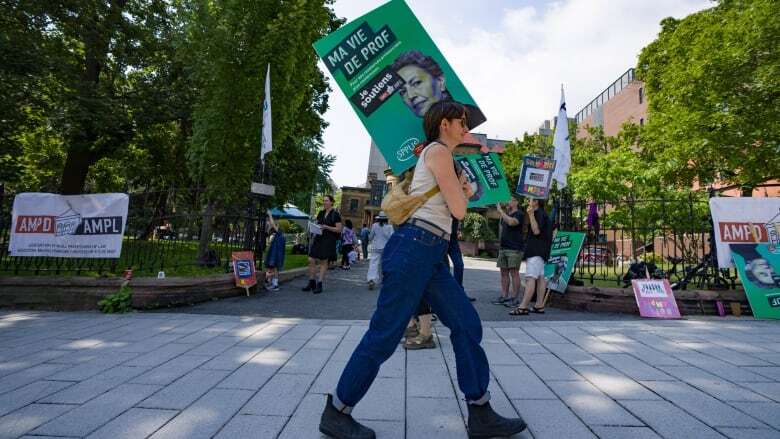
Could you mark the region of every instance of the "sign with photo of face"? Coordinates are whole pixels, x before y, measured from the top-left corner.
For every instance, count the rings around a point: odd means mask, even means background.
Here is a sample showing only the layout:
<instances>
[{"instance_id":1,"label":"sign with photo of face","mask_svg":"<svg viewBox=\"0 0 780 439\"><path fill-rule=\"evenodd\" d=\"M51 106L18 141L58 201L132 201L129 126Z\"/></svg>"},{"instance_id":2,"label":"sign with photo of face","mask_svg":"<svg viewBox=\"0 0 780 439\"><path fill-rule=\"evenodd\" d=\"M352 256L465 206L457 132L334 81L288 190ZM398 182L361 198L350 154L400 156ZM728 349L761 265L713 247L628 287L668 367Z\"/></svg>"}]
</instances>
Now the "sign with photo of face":
<instances>
[{"instance_id":1,"label":"sign with photo of face","mask_svg":"<svg viewBox=\"0 0 780 439\"><path fill-rule=\"evenodd\" d=\"M453 100L465 105L469 129L475 128L487 119L406 3L402 0L392 0L342 27L315 43L314 48L350 103L394 173L398 175L415 164L417 159L413 152L416 145L426 140L423 129L423 116L435 102Z\"/></svg>"},{"instance_id":2,"label":"sign with photo of face","mask_svg":"<svg viewBox=\"0 0 780 439\"><path fill-rule=\"evenodd\" d=\"M511 195L500 159L496 153L487 153L483 154L474 154L454 156L462 168L471 185L473 193L472 197L468 201L468 208L481 207L509 201Z\"/></svg>"},{"instance_id":3,"label":"sign with photo of face","mask_svg":"<svg viewBox=\"0 0 780 439\"><path fill-rule=\"evenodd\" d=\"M780 319L780 254L771 250L768 244L762 243L746 243L744 244L729 244L730 251L755 319Z\"/></svg>"}]
</instances>

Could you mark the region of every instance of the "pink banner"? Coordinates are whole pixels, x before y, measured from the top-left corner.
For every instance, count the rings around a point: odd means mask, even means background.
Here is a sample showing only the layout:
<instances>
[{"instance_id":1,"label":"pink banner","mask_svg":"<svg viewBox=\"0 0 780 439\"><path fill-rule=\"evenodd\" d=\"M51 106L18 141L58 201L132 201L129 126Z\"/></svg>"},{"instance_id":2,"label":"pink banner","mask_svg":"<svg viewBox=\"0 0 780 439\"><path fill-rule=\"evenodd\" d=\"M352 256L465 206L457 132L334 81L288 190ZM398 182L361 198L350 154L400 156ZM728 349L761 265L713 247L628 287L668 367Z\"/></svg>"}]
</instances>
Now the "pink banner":
<instances>
[{"instance_id":1,"label":"pink banner","mask_svg":"<svg viewBox=\"0 0 780 439\"><path fill-rule=\"evenodd\" d=\"M642 317L669 319L677 319L681 318L673 292L667 279L642 279L640 280L632 280L632 285L638 307Z\"/></svg>"}]
</instances>

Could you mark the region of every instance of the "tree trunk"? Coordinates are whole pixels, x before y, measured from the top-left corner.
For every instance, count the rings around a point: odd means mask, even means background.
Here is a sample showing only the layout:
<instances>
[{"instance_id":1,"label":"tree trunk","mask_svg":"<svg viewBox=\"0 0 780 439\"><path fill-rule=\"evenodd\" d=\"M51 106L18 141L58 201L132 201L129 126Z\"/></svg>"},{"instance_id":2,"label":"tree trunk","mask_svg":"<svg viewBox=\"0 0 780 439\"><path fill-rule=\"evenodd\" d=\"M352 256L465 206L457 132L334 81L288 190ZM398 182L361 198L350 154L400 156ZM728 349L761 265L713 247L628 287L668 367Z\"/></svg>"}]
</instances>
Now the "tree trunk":
<instances>
[{"instance_id":1,"label":"tree trunk","mask_svg":"<svg viewBox=\"0 0 780 439\"><path fill-rule=\"evenodd\" d=\"M80 194L83 192L89 168L94 162L89 152L77 147L69 150L67 156L61 179L60 193L64 195L71 195Z\"/></svg>"},{"instance_id":2,"label":"tree trunk","mask_svg":"<svg viewBox=\"0 0 780 439\"><path fill-rule=\"evenodd\" d=\"M203 221L199 239L198 260L202 262L206 262L206 255L208 251L210 240L212 226L213 212L214 206L213 202L209 201L206 206L203 217Z\"/></svg>"}]
</instances>

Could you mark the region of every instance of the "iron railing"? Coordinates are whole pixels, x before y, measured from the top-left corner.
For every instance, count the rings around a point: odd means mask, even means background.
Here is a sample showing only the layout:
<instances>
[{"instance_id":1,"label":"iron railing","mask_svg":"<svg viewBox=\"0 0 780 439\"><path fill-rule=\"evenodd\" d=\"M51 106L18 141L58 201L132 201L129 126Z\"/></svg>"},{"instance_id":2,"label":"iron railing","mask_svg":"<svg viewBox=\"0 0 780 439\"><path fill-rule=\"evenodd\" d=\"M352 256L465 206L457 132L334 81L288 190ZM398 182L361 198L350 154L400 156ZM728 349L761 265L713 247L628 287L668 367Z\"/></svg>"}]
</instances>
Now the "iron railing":
<instances>
[{"instance_id":1,"label":"iron railing","mask_svg":"<svg viewBox=\"0 0 780 439\"><path fill-rule=\"evenodd\" d=\"M161 271L182 275L224 272L228 270L232 251L253 250L260 270L262 252L264 248L264 220L259 218L256 207L249 201L243 206L213 203L210 209L203 205L202 192L195 189L131 193L128 214L121 254L119 259L95 258L30 257L13 257L8 254L11 222L11 213L14 195L0 192L0 275L118 275L131 268L134 274L154 275ZM201 235L204 231L208 234L201 240ZM211 225L204 229L204 223Z\"/></svg>"},{"instance_id":2,"label":"iron railing","mask_svg":"<svg viewBox=\"0 0 780 439\"><path fill-rule=\"evenodd\" d=\"M659 272L649 274L668 277L670 282L679 284L683 288L717 289L737 287L736 270L717 270L717 264L712 223L706 196L681 195L677 199L651 199L639 200L630 198L605 202L579 201L563 198L553 210L554 220L561 230L585 232L586 238L573 273L573 278L592 284L599 281L625 286L631 264L640 262L653 263Z\"/></svg>"}]
</instances>

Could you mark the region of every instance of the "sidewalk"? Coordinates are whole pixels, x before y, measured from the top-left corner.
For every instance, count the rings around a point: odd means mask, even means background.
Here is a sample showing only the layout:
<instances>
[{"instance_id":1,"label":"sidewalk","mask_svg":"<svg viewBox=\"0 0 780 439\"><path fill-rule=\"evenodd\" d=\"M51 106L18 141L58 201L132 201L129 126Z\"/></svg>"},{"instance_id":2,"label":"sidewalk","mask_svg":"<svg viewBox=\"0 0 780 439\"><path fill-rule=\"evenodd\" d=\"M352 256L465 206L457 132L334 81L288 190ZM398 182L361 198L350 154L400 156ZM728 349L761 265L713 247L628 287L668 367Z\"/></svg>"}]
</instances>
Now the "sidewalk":
<instances>
[{"instance_id":1,"label":"sidewalk","mask_svg":"<svg viewBox=\"0 0 780 439\"><path fill-rule=\"evenodd\" d=\"M324 293L317 295L300 291L307 282L307 277L303 276L282 285L280 291L271 293L264 293L248 298L244 296L202 303L189 307L175 308L174 312L268 317L330 319L370 319L376 306L379 289L369 290L366 279L368 262L362 261L347 272L337 268L328 272L324 285ZM483 321L518 320L623 320L633 319L638 321L640 317L622 314L584 313L550 308L544 316L534 314L520 318L509 316L509 308L493 305L490 302L500 295L500 273L494 261L470 258L465 258L464 287L467 293L477 299L474 305ZM163 309L155 312L171 312L171 310Z\"/></svg>"},{"instance_id":2,"label":"sidewalk","mask_svg":"<svg viewBox=\"0 0 780 439\"><path fill-rule=\"evenodd\" d=\"M325 394L334 388L337 377L366 327L366 321L275 319L228 316L175 314L135 314L110 316L93 313L0 312L0 437L43 436L105 438L320 438L317 426ZM504 415L522 413L531 428L523 438L780 438L780 323L708 318L683 321L554 321L486 322L483 345L491 362L493 406ZM455 378L454 359L445 328L436 326L441 349L407 352L400 348L383 367L374 386L353 414L378 431L378 438L466 438L464 410Z\"/></svg>"}]
</instances>

